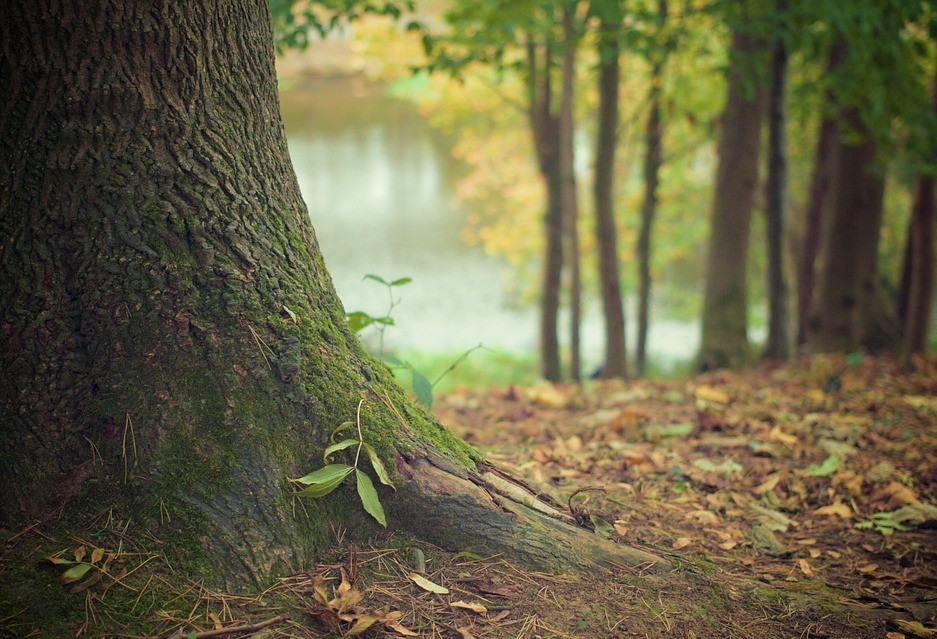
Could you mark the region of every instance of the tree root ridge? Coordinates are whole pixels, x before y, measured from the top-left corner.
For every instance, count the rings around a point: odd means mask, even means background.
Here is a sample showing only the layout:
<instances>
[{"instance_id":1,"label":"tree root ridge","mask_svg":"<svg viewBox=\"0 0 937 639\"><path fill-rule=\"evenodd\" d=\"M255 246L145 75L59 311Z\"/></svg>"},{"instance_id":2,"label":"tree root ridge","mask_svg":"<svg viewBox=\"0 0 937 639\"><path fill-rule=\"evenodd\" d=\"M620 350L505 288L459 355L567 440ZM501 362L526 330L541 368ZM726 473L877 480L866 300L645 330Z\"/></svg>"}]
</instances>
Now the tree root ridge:
<instances>
[{"instance_id":1,"label":"tree root ridge","mask_svg":"<svg viewBox=\"0 0 937 639\"><path fill-rule=\"evenodd\" d=\"M657 555L612 542L574 524L572 516L547 502L522 483L484 464L474 471L459 467L433 453L411 458L398 458L398 470L405 481L398 498L390 505L392 524L452 552L469 551L488 556L502 554L532 567L552 571L586 571L598 568L615 569L625 566L659 569L669 567L669 561Z\"/></svg>"}]
</instances>

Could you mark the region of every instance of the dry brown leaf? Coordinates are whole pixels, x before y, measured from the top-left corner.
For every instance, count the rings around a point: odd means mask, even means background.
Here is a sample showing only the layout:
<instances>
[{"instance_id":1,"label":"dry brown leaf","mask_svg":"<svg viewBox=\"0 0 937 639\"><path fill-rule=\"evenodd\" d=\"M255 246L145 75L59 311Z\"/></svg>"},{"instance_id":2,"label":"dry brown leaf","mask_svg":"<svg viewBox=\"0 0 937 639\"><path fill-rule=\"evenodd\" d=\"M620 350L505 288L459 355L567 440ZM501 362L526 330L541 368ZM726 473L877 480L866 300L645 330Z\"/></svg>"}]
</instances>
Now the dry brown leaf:
<instances>
[{"instance_id":1,"label":"dry brown leaf","mask_svg":"<svg viewBox=\"0 0 937 639\"><path fill-rule=\"evenodd\" d=\"M460 635L464 639L476 639L474 635L470 631L470 627L457 627L456 630Z\"/></svg>"},{"instance_id":2,"label":"dry brown leaf","mask_svg":"<svg viewBox=\"0 0 937 639\"><path fill-rule=\"evenodd\" d=\"M765 481L754 490L758 494L763 494L775 489L781 478L781 473L773 473L767 477Z\"/></svg>"},{"instance_id":3,"label":"dry brown leaf","mask_svg":"<svg viewBox=\"0 0 937 639\"><path fill-rule=\"evenodd\" d=\"M437 594L449 594L449 589L435 583L415 572L410 571L407 576L417 585L421 588L429 592Z\"/></svg>"},{"instance_id":4,"label":"dry brown leaf","mask_svg":"<svg viewBox=\"0 0 937 639\"><path fill-rule=\"evenodd\" d=\"M672 545L672 549L678 550L687 547L693 543L692 539L685 537L679 537Z\"/></svg>"},{"instance_id":5,"label":"dry brown leaf","mask_svg":"<svg viewBox=\"0 0 937 639\"><path fill-rule=\"evenodd\" d=\"M776 441L788 446L793 446L798 443L798 438L794 435L783 432L779 425L775 425L769 432L769 439Z\"/></svg>"},{"instance_id":6,"label":"dry brown leaf","mask_svg":"<svg viewBox=\"0 0 937 639\"><path fill-rule=\"evenodd\" d=\"M878 569L878 565L872 563L857 567L857 570L861 573L866 574L874 572Z\"/></svg>"},{"instance_id":7,"label":"dry brown leaf","mask_svg":"<svg viewBox=\"0 0 937 639\"><path fill-rule=\"evenodd\" d=\"M391 620L383 622L385 627L400 635L412 637L419 636L419 634L410 630L395 620Z\"/></svg>"},{"instance_id":8,"label":"dry brown leaf","mask_svg":"<svg viewBox=\"0 0 937 639\"><path fill-rule=\"evenodd\" d=\"M726 392L707 385L696 386L694 394L697 399L724 405L729 403L730 399L729 395Z\"/></svg>"},{"instance_id":9,"label":"dry brown leaf","mask_svg":"<svg viewBox=\"0 0 937 639\"><path fill-rule=\"evenodd\" d=\"M811 578L815 576L815 572L813 568L808 561L804 559L800 559L798 562L798 565L801 571L806 577Z\"/></svg>"},{"instance_id":10,"label":"dry brown leaf","mask_svg":"<svg viewBox=\"0 0 937 639\"><path fill-rule=\"evenodd\" d=\"M920 501L912 489L897 481L893 481L877 491L873 496L873 501L884 501L886 510L893 510L906 505L920 505Z\"/></svg>"},{"instance_id":11,"label":"dry brown leaf","mask_svg":"<svg viewBox=\"0 0 937 639\"><path fill-rule=\"evenodd\" d=\"M714 512L707 510L699 509L686 514L685 518L697 521L701 524L719 524L719 517Z\"/></svg>"},{"instance_id":12,"label":"dry brown leaf","mask_svg":"<svg viewBox=\"0 0 937 639\"><path fill-rule=\"evenodd\" d=\"M458 600L460 601L450 602L451 607L469 610L478 614L487 615L487 608L483 605L477 603Z\"/></svg>"},{"instance_id":13,"label":"dry brown leaf","mask_svg":"<svg viewBox=\"0 0 937 639\"><path fill-rule=\"evenodd\" d=\"M920 639L929 639L937 637L937 629L926 628L923 624L917 621L909 621L898 619L894 621L902 631Z\"/></svg>"},{"instance_id":14,"label":"dry brown leaf","mask_svg":"<svg viewBox=\"0 0 937 639\"><path fill-rule=\"evenodd\" d=\"M504 619L510 614L510 610L502 610L502 611L493 616L489 618L489 623L496 623Z\"/></svg>"},{"instance_id":15,"label":"dry brown leaf","mask_svg":"<svg viewBox=\"0 0 937 639\"><path fill-rule=\"evenodd\" d=\"M826 516L836 516L845 519L851 519L853 514L850 508L842 502L838 501L830 505L818 508L812 514Z\"/></svg>"},{"instance_id":16,"label":"dry brown leaf","mask_svg":"<svg viewBox=\"0 0 937 639\"><path fill-rule=\"evenodd\" d=\"M91 558L90 563L94 564L100 561L103 557L106 552L104 548L95 548L91 554Z\"/></svg>"}]
</instances>

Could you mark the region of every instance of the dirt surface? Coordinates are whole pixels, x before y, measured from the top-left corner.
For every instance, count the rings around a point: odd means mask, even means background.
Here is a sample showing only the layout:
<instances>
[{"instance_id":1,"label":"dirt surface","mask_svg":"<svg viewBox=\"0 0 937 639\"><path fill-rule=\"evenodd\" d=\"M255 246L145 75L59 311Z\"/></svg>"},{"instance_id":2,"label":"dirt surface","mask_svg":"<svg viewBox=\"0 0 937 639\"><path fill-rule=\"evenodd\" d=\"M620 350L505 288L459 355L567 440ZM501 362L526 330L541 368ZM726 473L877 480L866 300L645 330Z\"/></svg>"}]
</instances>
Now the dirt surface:
<instances>
[{"instance_id":1,"label":"dirt surface","mask_svg":"<svg viewBox=\"0 0 937 639\"><path fill-rule=\"evenodd\" d=\"M542 489L600 535L668 557L674 565L667 573L623 567L574 576L529 572L500 558L448 553L408 538L386 534L367 549L338 542L334 556L260 594L212 593L199 584L179 581L157 553L134 552L134 541L104 515L94 526L109 530L110 541L50 539L37 525L5 540L2 567L16 557L34 579L48 581L47 620L66 613L75 619L65 634L57 624L30 628L18 612L0 620L0 637L80 636L189 638L246 637L269 639L348 636L476 639L591 638L866 638L937 637L937 358L904 363L881 359L811 358L784 366L665 382L605 382L452 392L436 400L439 419L484 451L497 466ZM70 582L63 576L81 564L90 568Z\"/></svg>"}]
</instances>

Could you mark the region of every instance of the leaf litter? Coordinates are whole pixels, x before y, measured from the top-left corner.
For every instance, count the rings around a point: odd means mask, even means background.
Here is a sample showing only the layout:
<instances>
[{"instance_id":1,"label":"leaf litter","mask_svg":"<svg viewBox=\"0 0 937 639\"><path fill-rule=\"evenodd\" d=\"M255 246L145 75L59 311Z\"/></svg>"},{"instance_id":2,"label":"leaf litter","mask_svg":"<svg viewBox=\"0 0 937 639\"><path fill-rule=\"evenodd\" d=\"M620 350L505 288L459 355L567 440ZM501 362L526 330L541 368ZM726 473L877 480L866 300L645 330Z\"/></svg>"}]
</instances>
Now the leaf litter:
<instances>
[{"instance_id":1,"label":"leaf litter","mask_svg":"<svg viewBox=\"0 0 937 639\"><path fill-rule=\"evenodd\" d=\"M172 573L121 570L115 586L130 588L139 603L158 587L175 595L140 607L151 636L169 638L223 636L271 639L351 636L502 639L605 637L767 638L780 637L935 637L937 629L937 358L908 361L814 357L780 367L716 373L678 381L589 382L579 386L542 383L531 389L460 390L439 398L435 407L440 420L486 453L490 461L568 506L577 521L614 540L669 556L677 568L661 576L628 569L574 576L531 572L498 557L449 552L388 532L376 538L373 550L341 544L323 562L256 595L232 595L173 580ZM46 562L92 575L135 555L72 542L44 555ZM108 625L107 586L114 578L83 589L90 624ZM32 526L13 539L52 541ZM135 561L153 568L162 562L153 555ZM133 547L134 539L121 537L117 542Z\"/></svg>"}]
</instances>

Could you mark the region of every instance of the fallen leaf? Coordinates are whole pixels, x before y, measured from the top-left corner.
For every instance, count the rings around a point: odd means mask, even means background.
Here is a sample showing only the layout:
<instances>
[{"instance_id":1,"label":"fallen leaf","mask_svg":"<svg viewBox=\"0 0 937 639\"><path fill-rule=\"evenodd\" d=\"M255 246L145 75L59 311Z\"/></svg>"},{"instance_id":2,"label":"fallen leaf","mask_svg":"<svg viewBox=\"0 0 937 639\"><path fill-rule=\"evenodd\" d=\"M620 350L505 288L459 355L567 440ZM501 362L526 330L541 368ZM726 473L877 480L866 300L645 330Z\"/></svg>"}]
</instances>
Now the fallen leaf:
<instances>
[{"instance_id":1,"label":"fallen leaf","mask_svg":"<svg viewBox=\"0 0 937 639\"><path fill-rule=\"evenodd\" d=\"M779 442L788 446L793 446L798 442L798 438L795 435L789 434L781 430L780 426L776 425L769 431L768 435L771 440Z\"/></svg>"},{"instance_id":2,"label":"fallen leaf","mask_svg":"<svg viewBox=\"0 0 937 639\"><path fill-rule=\"evenodd\" d=\"M774 473L755 489L756 494L763 494L773 490L777 485L781 478L781 473Z\"/></svg>"},{"instance_id":3,"label":"fallen leaf","mask_svg":"<svg viewBox=\"0 0 937 639\"><path fill-rule=\"evenodd\" d=\"M502 610L502 611L493 616L489 618L489 623L496 623L504 619L510 614L510 610Z\"/></svg>"},{"instance_id":4,"label":"fallen leaf","mask_svg":"<svg viewBox=\"0 0 937 639\"><path fill-rule=\"evenodd\" d=\"M874 493L873 498L874 501L885 501L885 509L896 509L902 506L909 505L917 505L921 503L911 488L897 481L893 481Z\"/></svg>"},{"instance_id":5,"label":"fallen leaf","mask_svg":"<svg viewBox=\"0 0 937 639\"><path fill-rule=\"evenodd\" d=\"M461 600L459 601L451 602L450 607L465 609L483 615L487 614L487 608L483 605L472 602L466 602Z\"/></svg>"},{"instance_id":6,"label":"fallen leaf","mask_svg":"<svg viewBox=\"0 0 937 639\"><path fill-rule=\"evenodd\" d=\"M730 399L729 395L726 392L707 385L696 386L694 394L697 399L710 402L724 405L729 403Z\"/></svg>"},{"instance_id":7,"label":"fallen leaf","mask_svg":"<svg viewBox=\"0 0 937 639\"><path fill-rule=\"evenodd\" d=\"M470 631L470 627L457 627L456 630L460 635L464 639L475 639L475 637Z\"/></svg>"},{"instance_id":8,"label":"fallen leaf","mask_svg":"<svg viewBox=\"0 0 937 639\"><path fill-rule=\"evenodd\" d=\"M407 636L412 637L419 636L419 634L410 630L395 620L384 621L384 626L396 633L403 636Z\"/></svg>"},{"instance_id":9,"label":"fallen leaf","mask_svg":"<svg viewBox=\"0 0 937 639\"><path fill-rule=\"evenodd\" d=\"M806 559L801 559L798 561L798 565L801 571L806 577L811 578L815 576L815 572L813 568L810 564Z\"/></svg>"},{"instance_id":10,"label":"fallen leaf","mask_svg":"<svg viewBox=\"0 0 937 639\"><path fill-rule=\"evenodd\" d=\"M679 537L672 545L672 549L678 550L686 547L692 544L692 539L685 537Z\"/></svg>"},{"instance_id":11,"label":"fallen leaf","mask_svg":"<svg viewBox=\"0 0 937 639\"><path fill-rule=\"evenodd\" d=\"M449 594L449 589L439 585L422 576L415 572L408 572L408 578L421 588L429 592L437 594Z\"/></svg>"},{"instance_id":12,"label":"fallen leaf","mask_svg":"<svg viewBox=\"0 0 937 639\"><path fill-rule=\"evenodd\" d=\"M867 565L860 566L856 569L861 573L866 574L874 572L879 568L876 564L865 564Z\"/></svg>"},{"instance_id":13,"label":"fallen leaf","mask_svg":"<svg viewBox=\"0 0 937 639\"><path fill-rule=\"evenodd\" d=\"M902 631L920 639L928 639L937 637L937 630L924 627L923 624L917 621L909 621L898 619L894 621Z\"/></svg>"},{"instance_id":14,"label":"fallen leaf","mask_svg":"<svg viewBox=\"0 0 937 639\"><path fill-rule=\"evenodd\" d=\"M853 514L850 508L842 502L838 501L833 504L818 508L812 514L826 516L836 516L845 519L851 519Z\"/></svg>"}]
</instances>

